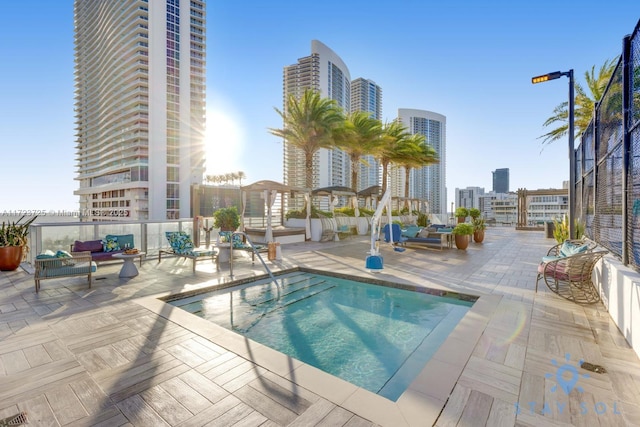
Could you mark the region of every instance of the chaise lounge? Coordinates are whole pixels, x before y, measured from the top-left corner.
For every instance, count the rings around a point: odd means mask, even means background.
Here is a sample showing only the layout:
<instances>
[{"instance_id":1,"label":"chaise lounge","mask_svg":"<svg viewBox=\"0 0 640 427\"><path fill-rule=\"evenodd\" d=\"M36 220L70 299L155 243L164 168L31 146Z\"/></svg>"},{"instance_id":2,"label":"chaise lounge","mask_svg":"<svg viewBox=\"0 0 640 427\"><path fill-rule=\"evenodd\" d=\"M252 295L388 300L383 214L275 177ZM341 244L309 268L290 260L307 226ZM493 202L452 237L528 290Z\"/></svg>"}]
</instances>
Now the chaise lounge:
<instances>
[{"instance_id":1,"label":"chaise lounge","mask_svg":"<svg viewBox=\"0 0 640 427\"><path fill-rule=\"evenodd\" d=\"M158 254L158 262L161 262L163 253L169 255L176 257L191 259L193 263L193 272L195 275L196 266L196 262L202 260L207 260L210 256L211 261L216 263L216 268L218 268L217 258L215 250L203 249L196 249L191 237L185 231L177 231L175 232L165 232L166 237L170 245L171 249L161 249Z\"/></svg>"}]
</instances>

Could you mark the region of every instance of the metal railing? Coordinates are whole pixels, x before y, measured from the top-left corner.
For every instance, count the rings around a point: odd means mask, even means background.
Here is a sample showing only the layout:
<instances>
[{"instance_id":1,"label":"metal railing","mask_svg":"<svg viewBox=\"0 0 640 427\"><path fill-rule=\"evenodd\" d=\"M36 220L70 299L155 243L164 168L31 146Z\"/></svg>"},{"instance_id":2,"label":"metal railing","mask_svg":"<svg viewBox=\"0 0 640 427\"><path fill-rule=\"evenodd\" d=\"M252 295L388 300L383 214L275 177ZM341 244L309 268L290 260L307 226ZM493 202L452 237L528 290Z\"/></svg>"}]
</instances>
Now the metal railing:
<instances>
[{"instance_id":1,"label":"metal railing","mask_svg":"<svg viewBox=\"0 0 640 427\"><path fill-rule=\"evenodd\" d=\"M574 190L576 205L576 219L584 223L586 235L621 258L624 264L640 270L640 33L640 20L632 34L623 38L623 51L602 97L596 105L593 120L581 137L580 144L574 153L576 184Z\"/></svg>"}]
</instances>

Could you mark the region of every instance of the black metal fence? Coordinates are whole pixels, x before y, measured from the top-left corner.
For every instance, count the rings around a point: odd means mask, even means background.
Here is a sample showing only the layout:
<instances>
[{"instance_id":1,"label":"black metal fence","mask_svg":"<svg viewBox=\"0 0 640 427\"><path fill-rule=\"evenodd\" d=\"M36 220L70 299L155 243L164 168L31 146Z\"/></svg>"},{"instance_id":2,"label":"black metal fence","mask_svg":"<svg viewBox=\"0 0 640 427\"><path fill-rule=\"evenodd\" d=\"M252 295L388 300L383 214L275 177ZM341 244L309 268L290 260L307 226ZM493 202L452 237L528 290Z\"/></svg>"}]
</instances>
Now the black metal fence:
<instances>
[{"instance_id":1,"label":"black metal fence","mask_svg":"<svg viewBox=\"0 0 640 427\"><path fill-rule=\"evenodd\" d=\"M620 257L623 262L640 271L640 32L640 20L632 34L623 39L623 50L603 97L596 106L593 120L582 136L578 147L575 152L576 178L575 196L576 217L586 225L586 235Z\"/></svg>"}]
</instances>

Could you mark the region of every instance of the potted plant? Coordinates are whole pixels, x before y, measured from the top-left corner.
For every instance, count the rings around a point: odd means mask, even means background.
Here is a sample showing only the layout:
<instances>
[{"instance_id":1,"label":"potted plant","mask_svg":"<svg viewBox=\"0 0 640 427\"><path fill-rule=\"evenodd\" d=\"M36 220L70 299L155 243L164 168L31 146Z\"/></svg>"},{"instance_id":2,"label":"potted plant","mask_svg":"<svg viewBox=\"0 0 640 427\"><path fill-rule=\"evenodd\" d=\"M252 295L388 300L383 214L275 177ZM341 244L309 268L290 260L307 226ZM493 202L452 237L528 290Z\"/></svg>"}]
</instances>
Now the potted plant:
<instances>
[{"instance_id":1,"label":"potted plant","mask_svg":"<svg viewBox=\"0 0 640 427\"><path fill-rule=\"evenodd\" d=\"M235 231L240 225L240 219L239 214L235 206L230 206L232 207L221 208L217 210L213 213L214 221L214 226L222 231Z\"/></svg>"},{"instance_id":2,"label":"potted plant","mask_svg":"<svg viewBox=\"0 0 640 427\"><path fill-rule=\"evenodd\" d=\"M469 211L469 216L474 220L478 219L481 215L481 211L479 209L475 208L470 208Z\"/></svg>"},{"instance_id":3,"label":"potted plant","mask_svg":"<svg viewBox=\"0 0 640 427\"><path fill-rule=\"evenodd\" d=\"M473 225L468 223L463 222L458 224L453 228L452 233L455 237L456 248L464 250L468 247L469 243L470 236L473 235L474 231Z\"/></svg>"},{"instance_id":4,"label":"potted plant","mask_svg":"<svg viewBox=\"0 0 640 427\"><path fill-rule=\"evenodd\" d=\"M472 221L472 225L474 229L473 238L476 243L480 243L484 240L484 236L486 225L484 218L481 218L477 217L479 218L474 218Z\"/></svg>"},{"instance_id":5,"label":"potted plant","mask_svg":"<svg viewBox=\"0 0 640 427\"><path fill-rule=\"evenodd\" d=\"M462 223L465 222L466 217L469 216L469 211L467 208L463 207L457 207L455 211L455 217L457 217L458 221L458 223Z\"/></svg>"},{"instance_id":6,"label":"potted plant","mask_svg":"<svg viewBox=\"0 0 640 427\"><path fill-rule=\"evenodd\" d=\"M0 271L12 271L18 268L21 262L25 259L29 249L27 242L29 227L33 221L38 217L36 216L23 223L24 215L16 222L3 222L0 228Z\"/></svg>"}]
</instances>

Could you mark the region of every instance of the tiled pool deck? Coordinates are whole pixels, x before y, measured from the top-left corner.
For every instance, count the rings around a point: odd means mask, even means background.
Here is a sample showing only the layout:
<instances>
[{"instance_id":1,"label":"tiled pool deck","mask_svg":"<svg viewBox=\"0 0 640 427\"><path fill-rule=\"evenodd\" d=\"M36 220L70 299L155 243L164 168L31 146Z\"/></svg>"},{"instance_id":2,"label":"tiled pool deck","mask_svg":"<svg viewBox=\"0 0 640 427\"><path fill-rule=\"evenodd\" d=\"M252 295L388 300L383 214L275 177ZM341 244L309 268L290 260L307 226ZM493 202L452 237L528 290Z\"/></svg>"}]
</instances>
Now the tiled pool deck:
<instances>
[{"instance_id":1,"label":"tiled pool deck","mask_svg":"<svg viewBox=\"0 0 640 427\"><path fill-rule=\"evenodd\" d=\"M600 304L581 307L560 298L543 287L534 294L537 261L554 242L538 232L521 232L499 227L488 229L484 244L471 244L468 251L409 249L402 254L383 247L385 269L375 277L477 295L481 297L397 403L388 401L157 301L155 296L195 289L228 280L228 267L218 274L213 266L201 261L194 277L189 261L147 259L134 279L117 278L121 264L101 265L90 290L83 278L42 281L42 291L36 295L32 276L23 271L0 272L0 419L25 411L30 425L164 425L261 426L286 425L309 426L405 426L552 426L581 425L623 426L640 425L640 362ZM337 243L308 243L284 246L282 268L300 266L366 276L364 265L368 245L365 237ZM573 389L567 395L557 381L558 367L568 363L574 367L580 359L606 367L607 373L588 373L578 368L575 384L566 371L560 383ZM244 259L233 264L236 278L262 273L260 264Z\"/></svg>"}]
</instances>

